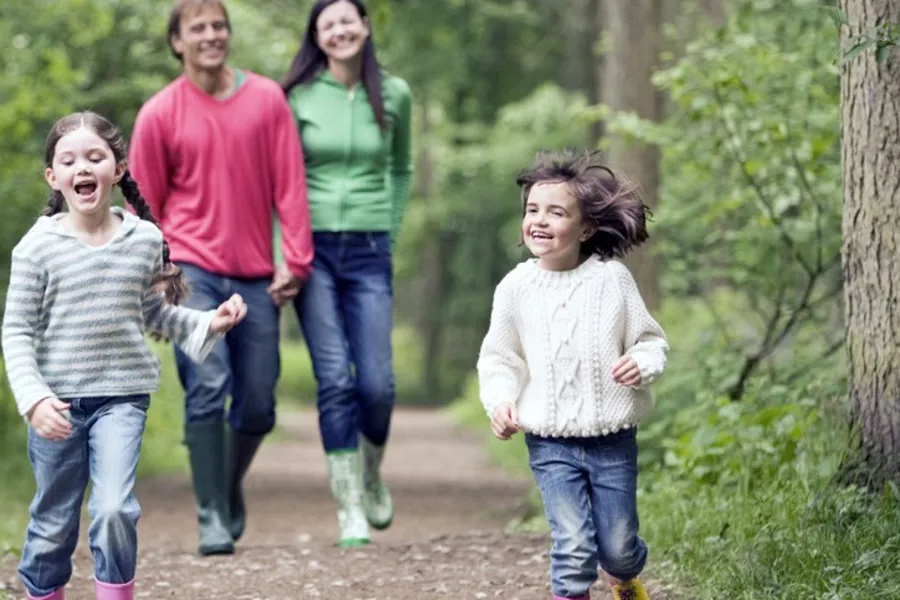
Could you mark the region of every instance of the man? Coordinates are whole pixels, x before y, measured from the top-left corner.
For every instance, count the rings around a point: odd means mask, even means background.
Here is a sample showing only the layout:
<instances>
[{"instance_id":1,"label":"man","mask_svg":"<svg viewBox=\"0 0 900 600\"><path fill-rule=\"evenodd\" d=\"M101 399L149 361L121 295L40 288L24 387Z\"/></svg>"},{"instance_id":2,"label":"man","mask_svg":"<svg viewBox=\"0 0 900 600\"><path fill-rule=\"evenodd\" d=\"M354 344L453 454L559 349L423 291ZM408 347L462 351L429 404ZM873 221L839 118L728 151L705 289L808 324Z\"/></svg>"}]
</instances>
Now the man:
<instances>
[{"instance_id":1,"label":"man","mask_svg":"<svg viewBox=\"0 0 900 600\"><path fill-rule=\"evenodd\" d=\"M188 448L199 522L199 552L204 555L231 554L245 527L245 510L240 484L263 438L275 425L275 388L279 373L279 305L294 296L310 271L313 254L301 143L291 112L277 83L254 73L239 70L227 65L231 27L223 0L176 0L171 12L168 31L169 47L183 65L183 74L154 96L139 111L132 136L130 168L169 242L172 260L185 271L192 289L185 305L200 309L212 309L233 293L241 294L249 306L246 319L220 342L203 365L192 364L176 347L176 365L186 394L185 441ZM272 240L273 206L284 230L280 247L285 261L273 269ZM225 403L230 393L231 402L225 427Z\"/></svg>"}]
</instances>

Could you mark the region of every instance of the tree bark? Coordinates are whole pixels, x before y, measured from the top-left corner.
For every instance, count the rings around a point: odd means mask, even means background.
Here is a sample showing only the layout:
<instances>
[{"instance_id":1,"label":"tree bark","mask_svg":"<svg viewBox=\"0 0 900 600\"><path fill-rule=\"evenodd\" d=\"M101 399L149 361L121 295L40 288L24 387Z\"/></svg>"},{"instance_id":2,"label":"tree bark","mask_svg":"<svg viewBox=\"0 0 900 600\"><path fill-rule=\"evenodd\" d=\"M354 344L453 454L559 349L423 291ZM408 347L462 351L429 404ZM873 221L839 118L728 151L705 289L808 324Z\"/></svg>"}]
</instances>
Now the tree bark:
<instances>
[{"instance_id":1,"label":"tree bark","mask_svg":"<svg viewBox=\"0 0 900 600\"><path fill-rule=\"evenodd\" d=\"M900 157L900 59L895 51L886 62L878 64L873 51L869 49L844 65L841 78L843 185L843 261L846 337L849 365L849 390L852 423L859 436L862 464L869 483L878 486L886 479L900 480L900 314L897 295L900 291ZM871 31L881 23L900 23L900 4L892 0L840 0L851 27L844 27L844 50L848 47L848 33Z\"/></svg>"},{"instance_id":2,"label":"tree bark","mask_svg":"<svg viewBox=\"0 0 900 600\"><path fill-rule=\"evenodd\" d=\"M634 112L641 118L657 121L659 117L660 105L659 96L650 79L658 63L662 34L661 28L662 0L602 1L605 19L606 55L603 78L604 102L613 109ZM610 142L607 161L612 168L619 170L640 184L647 204L653 209L658 203L660 157L658 148L627 142L615 136L609 136ZM631 270L647 305L652 309L658 307L661 297L659 281L660 260L653 252L651 243L637 249L625 261Z\"/></svg>"}]
</instances>

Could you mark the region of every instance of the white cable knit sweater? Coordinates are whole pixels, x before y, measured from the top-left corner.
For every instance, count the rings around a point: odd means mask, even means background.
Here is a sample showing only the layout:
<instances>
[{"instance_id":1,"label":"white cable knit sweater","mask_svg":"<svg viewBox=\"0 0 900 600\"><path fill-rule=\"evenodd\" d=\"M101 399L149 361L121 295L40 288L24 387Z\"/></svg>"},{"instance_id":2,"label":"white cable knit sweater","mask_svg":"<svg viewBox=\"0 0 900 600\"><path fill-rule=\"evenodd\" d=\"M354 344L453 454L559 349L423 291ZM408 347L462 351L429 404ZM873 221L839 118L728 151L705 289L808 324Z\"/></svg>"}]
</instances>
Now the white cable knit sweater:
<instances>
[{"instance_id":1,"label":"white cable knit sweater","mask_svg":"<svg viewBox=\"0 0 900 600\"><path fill-rule=\"evenodd\" d=\"M648 312L630 272L621 262L591 257L575 269L568 271L550 271L539 267L535 258L521 263L500 282L495 291L490 326L482 345L477 365L481 400L489 417L502 403L514 403L518 409L520 426L524 431L547 437L586 437L604 435L636 426L651 408L652 398L647 386L663 373L668 347L663 330ZM641 383L632 389L613 382L612 366L624 353L632 356L640 369Z\"/></svg>"}]
</instances>

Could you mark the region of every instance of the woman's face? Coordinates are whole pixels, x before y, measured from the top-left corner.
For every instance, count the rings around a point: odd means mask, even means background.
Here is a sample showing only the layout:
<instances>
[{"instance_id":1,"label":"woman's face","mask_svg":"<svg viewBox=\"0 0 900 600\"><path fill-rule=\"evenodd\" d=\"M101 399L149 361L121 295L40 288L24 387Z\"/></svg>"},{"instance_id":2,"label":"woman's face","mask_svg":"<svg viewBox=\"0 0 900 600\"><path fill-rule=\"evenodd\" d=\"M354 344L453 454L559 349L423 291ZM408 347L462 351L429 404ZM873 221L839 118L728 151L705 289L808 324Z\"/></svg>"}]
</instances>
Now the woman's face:
<instances>
[{"instance_id":1,"label":"woman's face","mask_svg":"<svg viewBox=\"0 0 900 600\"><path fill-rule=\"evenodd\" d=\"M347 0L341 0L330 5L322 11L316 22L317 42L322 50L330 60L343 62L354 59L360 55L364 44L369 35L369 25L367 20L362 18L354 5Z\"/></svg>"}]
</instances>

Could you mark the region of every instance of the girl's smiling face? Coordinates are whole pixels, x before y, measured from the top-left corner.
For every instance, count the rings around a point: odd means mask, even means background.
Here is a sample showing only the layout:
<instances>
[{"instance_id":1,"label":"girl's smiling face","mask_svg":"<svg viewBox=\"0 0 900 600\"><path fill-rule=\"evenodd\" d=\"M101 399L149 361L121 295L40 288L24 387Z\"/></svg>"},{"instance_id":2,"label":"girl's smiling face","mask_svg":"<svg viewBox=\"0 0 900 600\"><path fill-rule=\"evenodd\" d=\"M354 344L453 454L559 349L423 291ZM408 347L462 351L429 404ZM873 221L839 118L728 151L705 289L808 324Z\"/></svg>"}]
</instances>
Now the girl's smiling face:
<instances>
[{"instance_id":1,"label":"girl's smiling face","mask_svg":"<svg viewBox=\"0 0 900 600\"><path fill-rule=\"evenodd\" d=\"M549 270L568 270L576 267L579 263L581 243L590 238L592 231L583 222L577 200L571 193L566 184L557 182L542 182L534 185L529 192L522 224L522 232L524 243L531 253L538 258L539 265Z\"/></svg>"},{"instance_id":2,"label":"girl's smiling face","mask_svg":"<svg viewBox=\"0 0 900 600\"><path fill-rule=\"evenodd\" d=\"M109 210L112 189L121 177L125 168L124 163L117 163L112 150L104 140L90 129L82 126L61 137L56 144L52 164L45 171L45 177L51 188L61 192L70 212L85 215L91 215Z\"/></svg>"},{"instance_id":3,"label":"girl's smiling face","mask_svg":"<svg viewBox=\"0 0 900 600\"><path fill-rule=\"evenodd\" d=\"M316 38L318 45L330 60L339 61L349 61L360 55L363 47L369 35L368 22L362 18L355 5L348 1L342 0L330 5L322 11L316 22Z\"/></svg>"}]
</instances>

